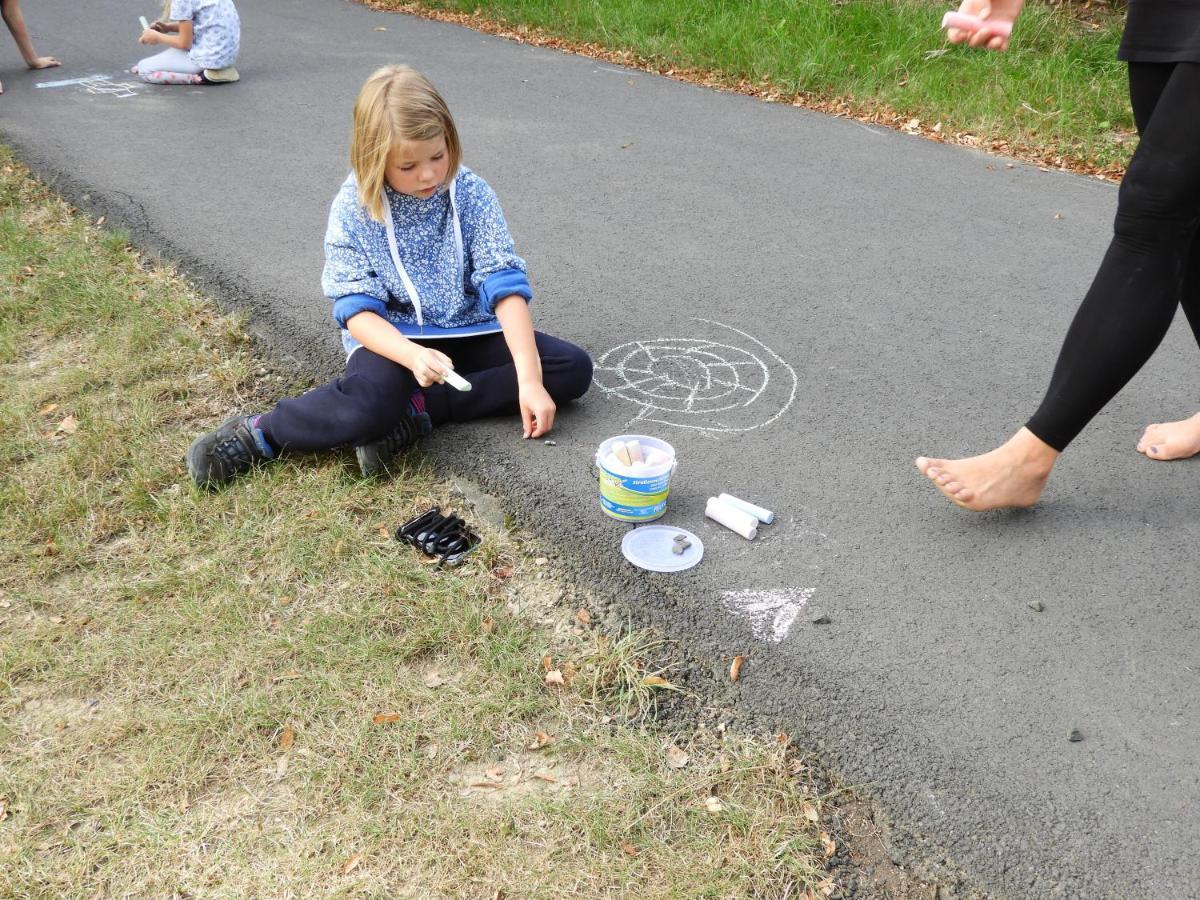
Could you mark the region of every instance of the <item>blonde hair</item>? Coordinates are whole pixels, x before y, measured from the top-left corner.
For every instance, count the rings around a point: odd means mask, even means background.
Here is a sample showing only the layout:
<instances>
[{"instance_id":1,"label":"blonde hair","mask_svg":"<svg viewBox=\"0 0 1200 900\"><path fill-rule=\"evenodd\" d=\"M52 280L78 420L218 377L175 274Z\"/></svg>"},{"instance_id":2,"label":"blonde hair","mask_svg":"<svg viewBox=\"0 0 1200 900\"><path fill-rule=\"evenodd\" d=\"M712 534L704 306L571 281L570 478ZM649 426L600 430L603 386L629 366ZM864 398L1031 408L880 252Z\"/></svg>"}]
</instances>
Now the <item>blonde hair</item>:
<instances>
[{"instance_id":1,"label":"blonde hair","mask_svg":"<svg viewBox=\"0 0 1200 900\"><path fill-rule=\"evenodd\" d=\"M443 98L423 75L406 65L389 65L375 71L366 81L358 94L353 111L353 128L350 152L351 164L357 180L358 199L372 219L383 223L385 206L385 175L388 157L394 146L405 141L445 140L448 161L447 180L452 181L457 174L461 161L461 146L454 121Z\"/></svg>"}]
</instances>

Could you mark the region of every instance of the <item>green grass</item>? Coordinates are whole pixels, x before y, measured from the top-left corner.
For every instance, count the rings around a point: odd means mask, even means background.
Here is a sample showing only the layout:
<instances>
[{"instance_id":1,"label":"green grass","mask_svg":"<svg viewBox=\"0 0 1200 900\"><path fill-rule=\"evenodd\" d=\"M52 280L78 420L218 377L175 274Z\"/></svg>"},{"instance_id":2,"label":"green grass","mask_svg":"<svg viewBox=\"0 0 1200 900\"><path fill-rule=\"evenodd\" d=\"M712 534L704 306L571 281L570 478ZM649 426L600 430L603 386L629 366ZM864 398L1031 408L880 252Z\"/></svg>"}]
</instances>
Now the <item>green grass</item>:
<instances>
[{"instance_id":1,"label":"green grass","mask_svg":"<svg viewBox=\"0 0 1200 900\"><path fill-rule=\"evenodd\" d=\"M1120 15L1102 14L1091 23L1078 20L1066 11L1032 1L1019 21L1010 51L998 55L946 44L939 31L940 17L953 4L914 0L518 0L370 0L375 7L469 13L512 26L533 27L556 39L593 43L607 50L630 53L653 68L710 72L734 87L740 83L787 100L798 94L818 103L849 100L850 111L919 120L929 127L941 121L943 136L969 135L965 143L1006 141L1005 149L1042 158L1071 157L1093 167L1123 166L1132 148L1128 136L1132 128L1124 66L1115 59L1122 21Z\"/></svg>"},{"instance_id":2,"label":"green grass","mask_svg":"<svg viewBox=\"0 0 1200 900\"><path fill-rule=\"evenodd\" d=\"M0 897L119 896L495 896L796 897L826 885L822 777L788 748L693 725L672 733L654 729L652 675L670 677L662 643L644 633L607 636L591 629L517 535L492 531L474 561L452 572L428 566L388 536L391 526L447 494L416 455L392 482L362 482L348 458L330 455L280 464L213 495L190 487L180 458L190 438L234 408L254 408L296 386L257 356L239 327L167 268L140 261L121 235L91 228L0 150ZM673 768L664 749L674 743L690 755L683 767ZM563 672L567 686L547 687L546 667ZM550 616L551 626L535 624L526 607Z\"/></svg>"}]
</instances>

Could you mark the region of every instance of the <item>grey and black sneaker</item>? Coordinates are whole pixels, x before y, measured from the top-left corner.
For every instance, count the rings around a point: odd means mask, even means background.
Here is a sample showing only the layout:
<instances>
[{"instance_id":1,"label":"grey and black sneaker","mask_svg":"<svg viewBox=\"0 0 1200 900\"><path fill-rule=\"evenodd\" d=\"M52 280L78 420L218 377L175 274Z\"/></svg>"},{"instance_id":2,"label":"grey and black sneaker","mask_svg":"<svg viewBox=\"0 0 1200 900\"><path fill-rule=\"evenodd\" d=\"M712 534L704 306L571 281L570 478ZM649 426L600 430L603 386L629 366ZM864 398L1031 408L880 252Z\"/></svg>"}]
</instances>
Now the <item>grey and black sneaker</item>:
<instances>
[{"instance_id":1,"label":"grey and black sneaker","mask_svg":"<svg viewBox=\"0 0 1200 900\"><path fill-rule=\"evenodd\" d=\"M399 424L390 432L377 440L355 447L356 456L362 475L367 478L376 477L387 473L394 458L403 449L414 444L422 436L432 432L432 424L428 414L421 412L404 416Z\"/></svg>"},{"instance_id":2,"label":"grey and black sneaker","mask_svg":"<svg viewBox=\"0 0 1200 900\"><path fill-rule=\"evenodd\" d=\"M274 453L260 431L252 426L254 416L235 416L222 424L219 428L196 439L187 450L186 462L189 473L198 486L212 490L227 484L235 477L248 471L258 463L275 458Z\"/></svg>"}]
</instances>

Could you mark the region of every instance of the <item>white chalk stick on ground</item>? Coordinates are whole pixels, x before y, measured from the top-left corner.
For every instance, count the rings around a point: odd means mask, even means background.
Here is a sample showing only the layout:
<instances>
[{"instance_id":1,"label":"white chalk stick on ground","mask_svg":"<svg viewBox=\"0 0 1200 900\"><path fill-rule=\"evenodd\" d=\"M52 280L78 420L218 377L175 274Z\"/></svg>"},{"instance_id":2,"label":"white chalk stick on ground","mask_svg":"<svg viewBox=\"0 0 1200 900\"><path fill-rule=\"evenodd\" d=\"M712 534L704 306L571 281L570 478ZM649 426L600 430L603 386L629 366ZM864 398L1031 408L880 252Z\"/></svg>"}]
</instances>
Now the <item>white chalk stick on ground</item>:
<instances>
[{"instance_id":1,"label":"white chalk stick on ground","mask_svg":"<svg viewBox=\"0 0 1200 900\"><path fill-rule=\"evenodd\" d=\"M715 497L709 497L706 506L705 515L736 533L749 540L753 540L757 533L758 520L753 516L737 508L724 503Z\"/></svg>"},{"instance_id":2,"label":"white chalk stick on ground","mask_svg":"<svg viewBox=\"0 0 1200 900\"><path fill-rule=\"evenodd\" d=\"M722 502L741 510L753 516L761 522L768 525L774 521L774 512L748 502L726 493L721 493L718 498Z\"/></svg>"},{"instance_id":3,"label":"white chalk stick on ground","mask_svg":"<svg viewBox=\"0 0 1200 900\"><path fill-rule=\"evenodd\" d=\"M445 381L456 389L463 392L469 391L473 388L470 383L460 376L452 369L445 369L444 374Z\"/></svg>"}]
</instances>

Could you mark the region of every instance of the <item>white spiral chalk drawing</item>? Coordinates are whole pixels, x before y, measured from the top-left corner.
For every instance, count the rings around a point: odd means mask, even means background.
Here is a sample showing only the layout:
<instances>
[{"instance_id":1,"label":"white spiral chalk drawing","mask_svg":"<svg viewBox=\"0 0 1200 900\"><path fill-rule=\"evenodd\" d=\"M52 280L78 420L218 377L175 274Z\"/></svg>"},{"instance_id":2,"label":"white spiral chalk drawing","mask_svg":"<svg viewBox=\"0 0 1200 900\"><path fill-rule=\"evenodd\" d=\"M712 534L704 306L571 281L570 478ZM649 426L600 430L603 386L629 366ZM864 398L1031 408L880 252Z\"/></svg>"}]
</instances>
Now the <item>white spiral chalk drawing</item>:
<instances>
[{"instance_id":1,"label":"white spiral chalk drawing","mask_svg":"<svg viewBox=\"0 0 1200 900\"><path fill-rule=\"evenodd\" d=\"M792 405L798 387L794 369L774 351L746 332L713 320L695 319L738 336L723 335L721 341L698 337L639 339L607 350L595 363L594 382L603 393L615 395L641 408L627 426L640 420L713 434L751 431L772 424Z\"/></svg>"},{"instance_id":2,"label":"white spiral chalk drawing","mask_svg":"<svg viewBox=\"0 0 1200 900\"><path fill-rule=\"evenodd\" d=\"M724 591L721 598L722 603L729 612L748 620L753 634L762 641L779 642L785 638L800 612L814 594L813 588L799 589L751 590Z\"/></svg>"}]
</instances>

